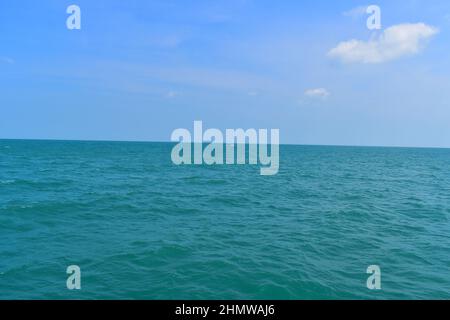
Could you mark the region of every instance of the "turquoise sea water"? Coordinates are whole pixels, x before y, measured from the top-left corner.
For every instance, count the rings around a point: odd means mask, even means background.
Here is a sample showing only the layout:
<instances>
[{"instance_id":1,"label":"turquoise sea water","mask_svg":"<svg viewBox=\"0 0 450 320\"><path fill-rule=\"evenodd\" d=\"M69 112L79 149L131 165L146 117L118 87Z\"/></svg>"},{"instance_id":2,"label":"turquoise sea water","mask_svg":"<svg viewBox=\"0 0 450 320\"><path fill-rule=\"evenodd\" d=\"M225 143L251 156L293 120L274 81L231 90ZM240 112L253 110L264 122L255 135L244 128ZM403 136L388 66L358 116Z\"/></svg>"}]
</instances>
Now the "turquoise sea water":
<instances>
[{"instance_id":1,"label":"turquoise sea water","mask_svg":"<svg viewBox=\"0 0 450 320\"><path fill-rule=\"evenodd\" d=\"M259 166L174 166L170 158L172 144L163 143L14 141L0 140L0 299L7 299L101 299L395 299L450 298L450 150L430 149L290 146L280 146L280 173L275 176L259 176ZM66 267L75 264L82 269L82 291L69 291L66 287ZM367 267L374 264L381 266L382 291L371 291L366 288Z\"/></svg>"}]
</instances>

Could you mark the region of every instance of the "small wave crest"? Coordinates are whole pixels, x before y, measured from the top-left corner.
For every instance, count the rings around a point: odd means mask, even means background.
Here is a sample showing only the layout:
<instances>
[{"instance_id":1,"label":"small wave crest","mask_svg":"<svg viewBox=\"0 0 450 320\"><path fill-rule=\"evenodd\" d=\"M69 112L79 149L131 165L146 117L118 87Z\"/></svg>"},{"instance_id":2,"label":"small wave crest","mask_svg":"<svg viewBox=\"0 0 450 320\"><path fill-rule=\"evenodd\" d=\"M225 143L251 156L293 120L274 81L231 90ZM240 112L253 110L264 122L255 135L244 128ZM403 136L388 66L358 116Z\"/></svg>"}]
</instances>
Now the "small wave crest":
<instances>
[{"instance_id":1,"label":"small wave crest","mask_svg":"<svg viewBox=\"0 0 450 320\"><path fill-rule=\"evenodd\" d=\"M0 184L11 184L16 182L16 180L12 179L6 179L4 180L0 179Z\"/></svg>"}]
</instances>

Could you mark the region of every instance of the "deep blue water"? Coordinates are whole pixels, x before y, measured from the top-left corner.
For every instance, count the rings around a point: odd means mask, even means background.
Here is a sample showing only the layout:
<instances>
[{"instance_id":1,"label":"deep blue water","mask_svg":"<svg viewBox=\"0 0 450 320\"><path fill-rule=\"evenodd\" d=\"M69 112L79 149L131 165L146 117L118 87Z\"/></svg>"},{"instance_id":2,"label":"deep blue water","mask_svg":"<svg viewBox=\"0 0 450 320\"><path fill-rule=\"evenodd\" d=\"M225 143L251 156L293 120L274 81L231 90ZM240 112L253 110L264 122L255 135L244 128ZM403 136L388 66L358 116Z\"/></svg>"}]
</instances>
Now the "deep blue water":
<instances>
[{"instance_id":1,"label":"deep blue water","mask_svg":"<svg viewBox=\"0 0 450 320\"><path fill-rule=\"evenodd\" d=\"M292 146L281 146L279 175L259 176L259 166L174 166L170 160L171 143L20 141L0 140L0 299L48 298L125 299L388 299L450 299L450 149L430 149ZM79 265L82 271L82 291L69 291L66 287L66 266ZM374 264L381 267L382 290L373 291L366 288L366 267Z\"/></svg>"}]
</instances>

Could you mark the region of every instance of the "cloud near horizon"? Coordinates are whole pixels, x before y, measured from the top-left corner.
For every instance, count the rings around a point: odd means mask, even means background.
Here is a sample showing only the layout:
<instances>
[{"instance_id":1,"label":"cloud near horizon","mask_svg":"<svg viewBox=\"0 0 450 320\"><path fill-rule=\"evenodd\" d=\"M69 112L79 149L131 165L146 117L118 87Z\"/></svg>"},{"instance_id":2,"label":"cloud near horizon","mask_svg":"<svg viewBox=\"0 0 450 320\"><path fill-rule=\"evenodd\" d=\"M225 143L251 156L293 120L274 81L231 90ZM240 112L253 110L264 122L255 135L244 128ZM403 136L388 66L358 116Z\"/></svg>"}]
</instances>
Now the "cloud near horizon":
<instances>
[{"instance_id":1,"label":"cloud near horizon","mask_svg":"<svg viewBox=\"0 0 450 320\"><path fill-rule=\"evenodd\" d=\"M392 26L384 30L382 34L376 38L366 41L357 40L355 39L342 42L328 52L328 56L332 58L338 59L346 63L363 63L370 64L381 63L397 59L403 56L418 54L425 46L428 40L439 32L437 28L421 23L414 24L401 24Z\"/></svg>"}]
</instances>

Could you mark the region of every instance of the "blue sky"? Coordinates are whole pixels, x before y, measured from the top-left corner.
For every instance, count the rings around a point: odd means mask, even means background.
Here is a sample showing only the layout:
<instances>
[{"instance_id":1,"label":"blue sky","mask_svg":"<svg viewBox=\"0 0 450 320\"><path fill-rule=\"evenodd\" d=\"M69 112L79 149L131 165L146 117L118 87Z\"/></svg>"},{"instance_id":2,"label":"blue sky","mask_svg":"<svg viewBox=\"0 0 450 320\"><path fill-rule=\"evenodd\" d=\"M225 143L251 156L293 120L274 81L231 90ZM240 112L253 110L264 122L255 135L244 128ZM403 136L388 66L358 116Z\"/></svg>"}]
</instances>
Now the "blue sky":
<instances>
[{"instance_id":1,"label":"blue sky","mask_svg":"<svg viewBox=\"0 0 450 320\"><path fill-rule=\"evenodd\" d=\"M194 120L202 120L207 128L280 128L281 143L314 144L450 147L450 3L446 0L359 1L241 0L188 1L86 0L3 0L0 4L0 138L168 141L175 128L192 128ZM381 7L382 30L369 30L366 26L367 15L363 10L369 3ZM82 9L81 30L68 30L66 7L74 3Z\"/></svg>"}]
</instances>

